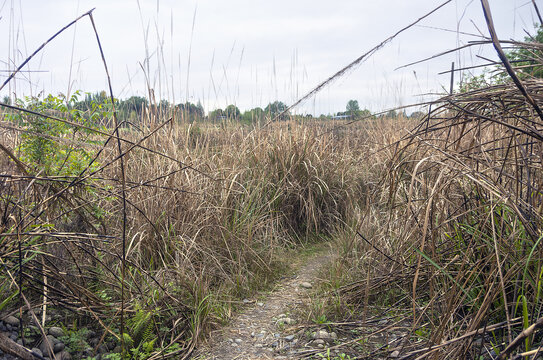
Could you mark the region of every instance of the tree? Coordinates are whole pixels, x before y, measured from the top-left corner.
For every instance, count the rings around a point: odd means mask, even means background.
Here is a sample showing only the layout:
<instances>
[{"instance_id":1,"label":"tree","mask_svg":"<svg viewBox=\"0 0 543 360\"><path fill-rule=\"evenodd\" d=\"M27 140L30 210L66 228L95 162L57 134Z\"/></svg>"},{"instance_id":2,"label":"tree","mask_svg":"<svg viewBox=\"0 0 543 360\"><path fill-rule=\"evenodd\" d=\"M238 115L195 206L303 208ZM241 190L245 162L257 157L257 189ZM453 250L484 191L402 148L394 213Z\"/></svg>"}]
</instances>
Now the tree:
<instances>
[{"instance_id":1,"label":"tree","mask_svg":"<svg viewBox=\"0 0 543 360\"><path fill-rule=\"evenodd\" d=\"M391 111L388 111L385 117L388 118L394 118L398 117L398 113L394 110L389 110Z\"/></svg>"},{"instance_id":2,"label":"tree","mask_svg":"<svg viewBox=\"0 0 543 360\"><path fill-rule=\"evenodd\" d=\"M224 113L222 109L219 108L214 110L209 113L209 119L213 121L219 121L224 119L225 117Z\"/></svg>"},{"instance_id":3,"label":"tree","mask_svg":"<svg viewBox=\"0 0 543 360\"><path fill-rule=\"evenodd\" d=\"M497 75L491 76L489 71L486 69L484 69L482 74L478 75L470 75L466 76L464 80L460 84L458 89L460 93L463 93L479 89L490 86L499 82Z\"/></svg>"},{"instance_id":4,"label":"tree","mask_svg":"<svg viewBox=\"0 0 543 360\"><path fill-rule=\"evenodd\" d=\"M265 107L264 111L269 117L274 118L280 114L288 108L287 105L280 101L276 101L272 103L270 103ZM285 115L286 117L290 114L286 113Z\"/></svg>"},{"instance_id":5,"label":"tree","mask_svg":"<svg viewBox=\"0 0 543 360\"><path fill-rule=\"evenodd\" d=\"M181 115L183 119L190 121L202 120L205 114L203 107L199 101L196 105L187 101L186 103L181 103L175 106Z\"/></svg>"},{"instance_id":6,"label":"tree","mask_svg":"<svg viewBox=\"0 0 543 360\"><path fill-rule=\"evenodd\" d=\"M146 98L139 96L132 96L125 100L120 100L118 104L117 109L120 117L127 119L132 122L138 122L142 117L148 107L148 103Z\"/></svg>"},{"instance_id":7,"label":"tree","mask_svg":"<svg viewBox=\"0 0 543 360\"><path fill-rule=\"evenodd\" d=\"M159 102L158 106L159 110L163 112L169 111L171 106L168 100L163 99Z\"/></svg>"},{"instance_id":8,"label":"tree","mask_svg":"<svg viewBox=\"0 0 543 360\"><path fill-rule=\"evenodd\" d=\"M242 121L246 123L254 123L262 121L264 118L264 111L261 107L257 107L250 110L246 111L245 111L241 117Z\"/></svg>"},{"instance_id":9,"label":"tree","mask_svg":"<svg viewBox=\"0 0 543 360\"><path fill-rule=\"evenodd\" d=\"M225 115L227 119L232 120L239 120L241 116L241 113L238 107L234 105L229 105L225 108L224 113L224 117Z\"/></svg>"},{"instance_id":10,"label":"tree","mask_svg":"<svg viewBox=\"0 0 543 360\"><path fill-rule=\"evenodd\" d=\"M353 118L357 116L360 110L359 104L357 100L349 100L347 104L346 109L347 114L352 116Z\"/></svg>"},{"instance_id":11,"label":"tree","mask_svg":"<svg viewBox=\"0 0 543 360\"><path fill-rule=\"evenodd\" d=\"M359 117L365 118L370 117L373 119L375 119L375 116L373 116L370 110L366 109L359 111Z\"/></svg>"},{"instance_id":12,"label":"tree","mask_svg":"<svg viewBox=\"0 0 543 360\"><path fill-rule=\"evenodd\" d=\"M524 42L536 44L536 46L523 45L518 49L512 51L507 54L508 59L510 60L517 69L516 71L520 78L524 78L528 77L543 78L543 66L541 60L543 56L543 50L541 50L541 45L543 42L543 26L539 26L537 33L534 37L528 36L524 38Z\"/></svg>"},{"instance_id":13,"label":"tree","mask_svg":"<svg viewBox=\"0 0 543 360\"><path fill-rule=\"evenodd\" d=\"M105 104L107 103L109 98L104 90L100 92L92 93L85 93L85 97L83 100L75 102L72 106L76 109L85 111L91 109L93 103L96 104Z\"/></svg>"},{"instance_id":14,"label":"tree","mask_svg":"<svg viewBox=\"0 0 543 360\"><path fill-rule=\"evenodd\" d=\"M515 68L515 72L519 78L524 79L532 77L539 78L543 78L543 64L541 60L543 56L543 51L541 45L543 42L543 26L539 26L536 36L528 36L524 38L524 44L522 44L516 49L505 54L511 64ZM479 89L494 85L506 83L510 81L510 76L504 71L502 63L495 66L484 69L481 75L468 74L458 87L461 93Z\"/></svg>"},{"instance_id":15,"label":"tree","mask_svg":"<svg viewBox=\"0 0 543 360\"><path fill-rule=\"evenodd\" d=\"M419 111L414 111L409 117L410 119L421 120L426 116L426 113Z\"/></svg>"},{"instance_id":16,"label":"tree","mask_svg":"<svg viewBox=\"0 0 543 360\"><path fill-rule=\"evenodd\" d=\"M148 103L147 99L145 97L137 96L132 96L127 99L123 101L120 101L119 107L120 109L124 109L130 112L130 111L134 111L135 112L139 115L141 115L146 107L147 107Z\"/></svg>"},{"instance_id":17,"label":"tree","mask_svg":"<svg viewBox=\"0 0 543 360\"><path fill-rule=\"evenodd\" d=\"M199 100L196 105L196 113L199 118L203 118L205 114L205 112L203 106Z\"/></svg>"}]
</instances>

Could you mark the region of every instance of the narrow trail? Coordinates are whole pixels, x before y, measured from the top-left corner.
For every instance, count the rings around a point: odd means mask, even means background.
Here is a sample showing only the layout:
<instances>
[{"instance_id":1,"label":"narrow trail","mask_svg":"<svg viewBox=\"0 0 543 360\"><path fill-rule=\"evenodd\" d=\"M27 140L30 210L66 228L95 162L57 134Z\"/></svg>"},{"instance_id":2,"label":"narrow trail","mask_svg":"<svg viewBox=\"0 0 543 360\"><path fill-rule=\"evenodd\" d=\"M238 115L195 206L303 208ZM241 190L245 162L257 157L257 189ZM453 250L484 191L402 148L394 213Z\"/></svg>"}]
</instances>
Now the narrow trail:
<instances>
[{"instance_id":1,"label":"narrow trail","mask_svg":"<svg viewBox=\"0 0 543 360\"><path fill-rule=\"evenodd\" d=\"M210 338L209 342L196 352L192 359L203 360L232 360L291 359L301 346L300 335L303 331L303 327L297 326L300 322L294 315L296 309L310 301L309 293L311 288L315 283L316 277L320 269L329 263L331 258L330 252L326 250L320 252L306 260L304 265L289 274L282 280L278 282L273 290L267 294L265 300L249 301L244 309L225 327L217 331Z\"/></svg>"}]
</instances>

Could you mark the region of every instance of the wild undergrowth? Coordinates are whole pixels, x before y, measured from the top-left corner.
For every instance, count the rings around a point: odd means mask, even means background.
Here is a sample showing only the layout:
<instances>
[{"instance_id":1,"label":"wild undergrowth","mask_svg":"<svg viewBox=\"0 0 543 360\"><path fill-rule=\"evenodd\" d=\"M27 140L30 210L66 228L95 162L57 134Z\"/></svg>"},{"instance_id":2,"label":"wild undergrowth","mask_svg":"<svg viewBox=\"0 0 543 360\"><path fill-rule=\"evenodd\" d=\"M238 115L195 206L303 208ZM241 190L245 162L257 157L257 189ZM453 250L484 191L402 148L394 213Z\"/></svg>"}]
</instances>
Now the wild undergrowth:
<instances>
[{"instance_id":1,"label":"wild undergrowth","mask_svg":"<svg viewBox=\"0 0 543 360\"><path fill-rule=\"evenodd\" d=\"M17 105L23 110L5 112L3 122L10 128L2 133L2 151L8 156L2 161L1 208L3 213L0 245L2 273L1 277L2 313L13 314L17 308L45 317L48 311L71 311L80 327L92 322L126 347L126 356L135 353L148 357L189 353L199 339L211 326L227 321L240 300L267 286L288 267L288 257L308 242L333 232L354 213L368 186L363 170L365 129L361 127L345 132L331 131L327 124L313 122L308 125L294 121L282 121L263 128L252 128L233 123L183 123L150 112L138 127L120 128L121 156L111 128L93 126L93 110L102 109L101 123L111 123L112 104L104 104L85 111L74 110L64 98L30 99ZM137 319L145 318L156 337L144 341L135 339ZM122 156L124 169L124 183L118 165ZM30 314L22 322L34 323Z\"/></svg>"},{"instance_id":2,"label":"wild undergrowth","mask_svg":"<svg viewBox=\"0 0 543 360\"><path fill-rule=\"evenodd\" d=\"M368 158L377 183L368 194L366 205L357 208L357 215L335 235L338 257L325 276L328 280L324 285L328 307L327 318L352 322L361 326L369 319L385 319L385 324L395 324L397 341L375 351L371 356L385 356L396 351L409 357L446 358L489 358L517 351L533 356L542 342L537 332L542 314L541 179L541 140L538 130L541 119L534 108L512 82L447 97L420 123L404 123L404 134L386 139ZM523 82L531 94L540 91L541 80L531 79ZM382 129L369 138L388 132Z\"/></svg>"}]
</instances>

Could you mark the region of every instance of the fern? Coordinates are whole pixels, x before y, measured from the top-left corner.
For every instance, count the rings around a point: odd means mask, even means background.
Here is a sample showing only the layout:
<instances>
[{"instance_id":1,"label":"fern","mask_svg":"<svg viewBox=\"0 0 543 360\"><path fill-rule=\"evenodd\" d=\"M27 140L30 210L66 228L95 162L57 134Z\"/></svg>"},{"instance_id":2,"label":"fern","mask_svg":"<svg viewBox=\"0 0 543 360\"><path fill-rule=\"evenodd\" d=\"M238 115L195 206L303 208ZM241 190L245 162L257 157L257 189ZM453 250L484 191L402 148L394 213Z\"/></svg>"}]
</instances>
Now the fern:
<instances>
[{"instance_id":1,"label":"fern","mask_svg":"<svg viewBox=\"0 0 543 360\"><path fill-rule=\"evenodd\" d=\"M127 327L128 333L124 333L123 337L126 349L130 349L128 353L128 358L136 360L145 360L150 356L154 349L154 345L157 339L157 338L153 332L153 313L144 310L140 308L137 308L136 313L131 318L127 320Z\"/></svg>"},{"instance_id":2,"label":"fern","mask_svg":"<svg viewBox=\"0 0 543 360\"><path fill-rule=\"evenodd\" d=\"M123 333L123 339L125 348L132 349L134 346L134 341L132 337L128 334L127 333Z\"/></svg>"},{"instance_id":3,"label":"fern","mask_svg":"<svg viewBox=\"0 0 543 360\"><path fill-rule=\"evenodd\" d=\"M140 344L149 340L153 337L152 331L153 329L152 313L145 311L141 309L138 309L133 317L127 321L127 326L128 324L130 334L133 340L134 346L132 347L138 347Z\"/></svg>"}]
</instances>

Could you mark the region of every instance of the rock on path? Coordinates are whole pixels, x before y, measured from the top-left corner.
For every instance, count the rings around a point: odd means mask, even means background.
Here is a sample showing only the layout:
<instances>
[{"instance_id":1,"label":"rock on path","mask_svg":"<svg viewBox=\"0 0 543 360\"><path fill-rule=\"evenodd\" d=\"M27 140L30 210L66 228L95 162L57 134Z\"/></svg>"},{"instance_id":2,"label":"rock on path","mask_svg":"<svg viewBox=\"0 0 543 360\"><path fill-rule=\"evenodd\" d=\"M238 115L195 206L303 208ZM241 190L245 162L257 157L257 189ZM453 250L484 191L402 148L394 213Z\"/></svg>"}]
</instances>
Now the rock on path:
<instances>
[{"instance_id":1,"label":"rock on path","mask_svg":"<svg viewBox=\"0 0 543 360\"><path fill-rule=\"evenodd\" d=\"M219 330L211 336L208 344L199 349L192 358L200 360L229 360L288 359L296 352L295 347L298 341L299 333L293 333L291 327L298 321L288 312L309 300L308 291L312 286L319 269L329 262L329 254L317 256L309 259L307 263L297 271L295 276L277 284L275 289L268 295L265 302L244 302L247 308L234 318L227 327Z\"/></svg>"}]
</instances>

